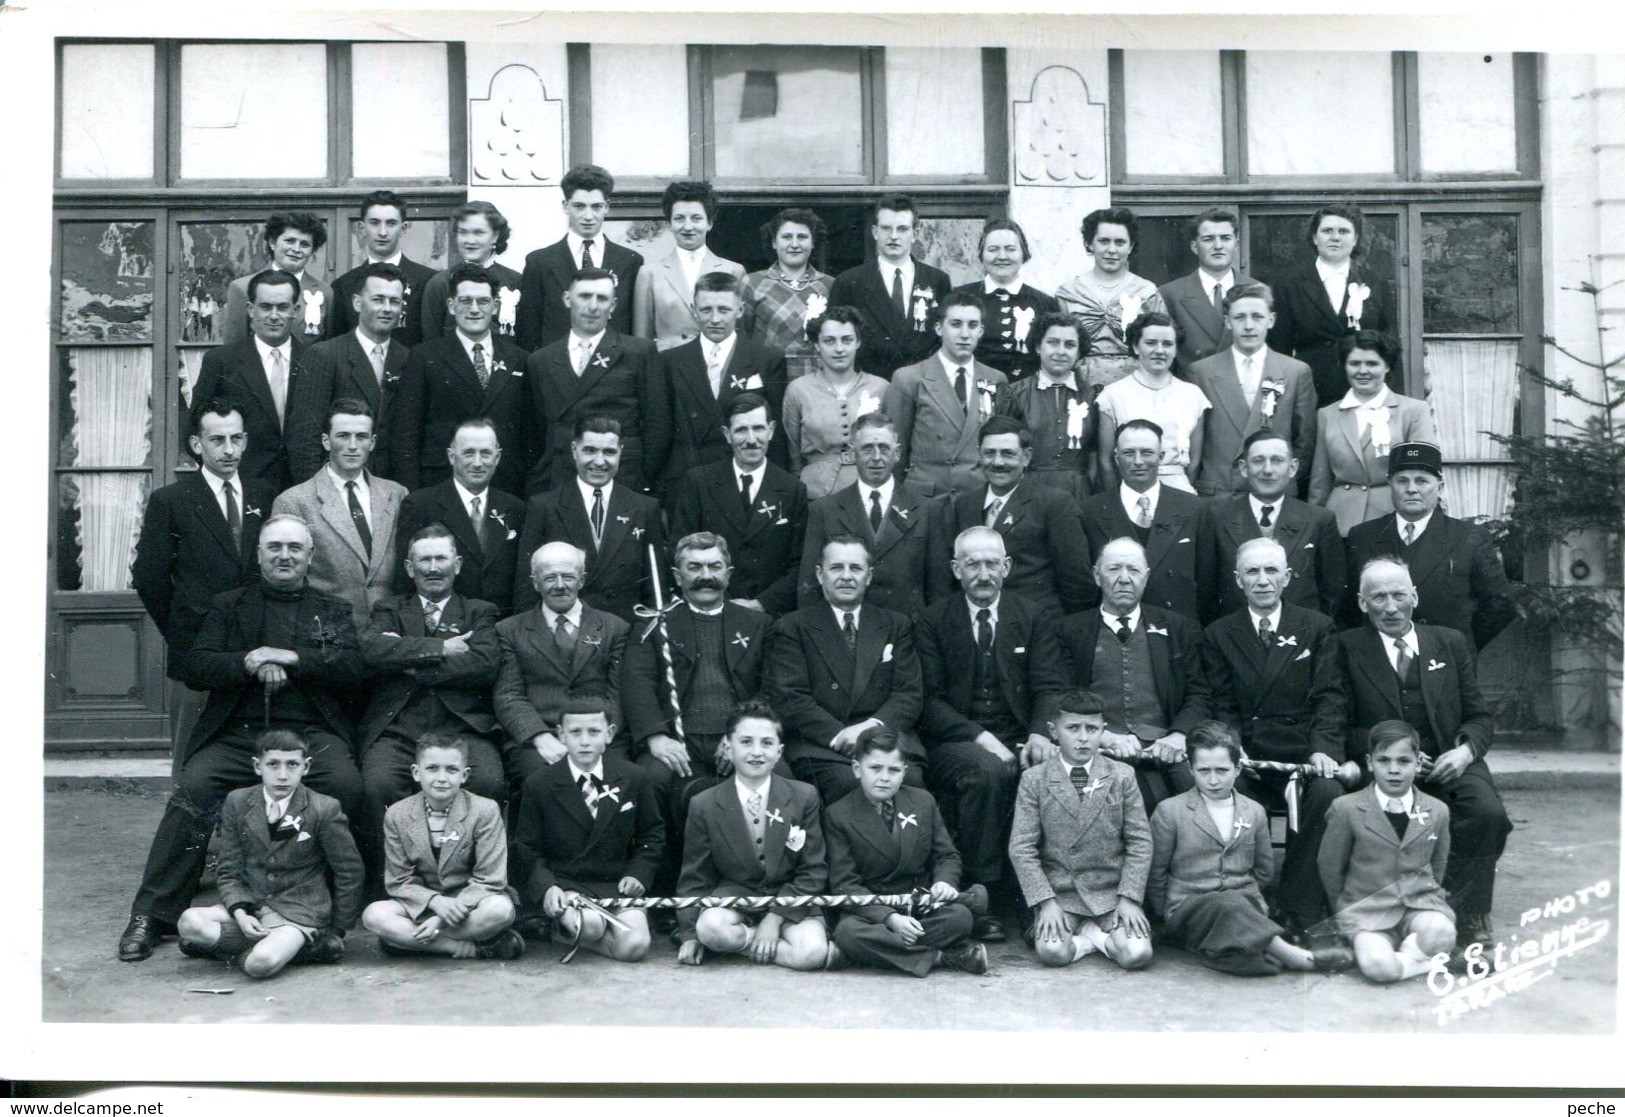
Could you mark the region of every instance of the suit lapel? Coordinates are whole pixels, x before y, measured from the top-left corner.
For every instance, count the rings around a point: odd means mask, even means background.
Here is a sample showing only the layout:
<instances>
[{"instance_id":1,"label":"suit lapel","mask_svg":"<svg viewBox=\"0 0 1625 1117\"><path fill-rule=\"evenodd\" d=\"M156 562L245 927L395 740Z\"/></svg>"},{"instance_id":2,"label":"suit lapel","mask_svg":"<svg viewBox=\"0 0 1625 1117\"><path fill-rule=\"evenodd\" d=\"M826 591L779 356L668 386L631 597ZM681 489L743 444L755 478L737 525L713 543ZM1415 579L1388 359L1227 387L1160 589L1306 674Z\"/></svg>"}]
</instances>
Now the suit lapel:
<instances>
[{"instance_id":1,"label":"suit lapel","mask_svg":"<svg viewBox=\"0 0 1625 1117\"><path fill-rule=\"evenodd\" d=\"M1265 692L1288 663L1294 661L1304 649L1296 644L1288 644L1284 641L1289 637L1295 640L1304 632L1289 623L1285 604L1282 608L1280 629L1274 633L1271 646L1264 661L1260 675L1259 692ZM1262 650L1261 642L1255 637L1251 642ZM1297 642L1306 645L1306 640Z\"/></svg>"},{"instance_id":2,"label":"suit lapel","mask_svg":"<svg viewBox=\"0 0 1625 1117\"><path fill-rule=\"evenodd\" d=\"M1377 802L1374 787L1361 792L1361 799L1357 806L1364 818L1364 824L1366 829L1388 845L1399 847L1402 843L1398 835L1385 817L1385 813Z\"/></svg>"},{"instance_id":3,"label":"suit lapel","mask_svg":"<svg viewBox=\"0 0 1625 1117\"><path fill-rule=\"evenodd\" d=\"M470 841L467 823L470 806L469 794L460 790L453 799L449 809L444 836L448 840L444 840L436 853L436 862L443 879L451 861L462 857Z\"/></svg>"},{"instance_id":4,"label":"suit lapel","mask_svg":"<svg viewBox=\"0 0 1625 1117\"><path fill-rule=\"evenodd\" d=\"M578 784L574 783L573 774L566 761L557 763L558 775L549 791L565 813L574 820L584 836L585 843L590 845L590 837L595 821L586 804Z\"/></svg>"},{"instance_id":5,"label":"suit lapel","mask_svg":"<svg viewBox=\"0 0 1625 1117\"><path fill-rule=\"evenodd\" d=\"M1223 321L1207 297L1199 275L1192 273L1181 282L1178 297L1185 307L1190 320L1199 327L1204 336L1202 340L1208 344L1217 344L1223 337ZM1245 282L1240 276L1232 272L1233 283Z\"/></svg>"},{"instance_id":6,"label":"suit lapel","mask_svg":"<svg viewBox=\"0 0 1625 1117\"><path fill-rule=\"evenodd\" d=\"M1230 357L1228 350L1220 353L1222 369L1215 369L1211 381L1216 397L1215 402L1219 410L1233 426L1238 436L1245 433L1251 410L1244 394L1235 367L1234 359Z\"/></svg>"},{"instance_id":7,"label":"suit lapel","mask_svg":"<svg viewBox=\"0 0 1625 1117\"><path fill-rule=\"evenodd\" d=\"M523 631L527 634L534 649L563 672L568 678L571 667L555 638L550 623L551 614L539 602L531 612L535 622L524 626Z\"/></svg>"},{"instance_id":8,"label":"suit lapel","mask_svg":"<svg viewBox=\"0 0 1625 1117\"><path fill-rule=\"evenodd\" d=\"M939 356L934 355L926 359L921 382L921 390L934 401L950 424L962 429L966 422L965 407L957 396L953 385Z\"/></svg>"},{"instance_id":9,"label":"suit lapel","mask_svg":"<svg viewBox=\"0 0 1625 1117\"><path fill-rule=\"evenodd\" d=\"M277 421L277 410L256 340L251 336L244 344L245 350L239 365L239 374L243 382L273 421ZM292 397L291 354L290 367L288 397Z\"/></svg>"},{"instance_id":10,"label":"suit lapel","mask_svg":"<svg viewBox=\"0 0 1625 1117\"><path fill-rule=\"evenodd\" d=\"M346 497L335 485L327 468L323 466L315 476L316 495L321 507L322 518L352 551L365 567L368 561L353 519L350 514Z\"/></svg>"},{"instance_id":11,"label":"suit lapel","mask_svg":"<svg viewBox=\"0 0 1625 1117\"><path fill-rule=\"evenodd\" d=\"M244 808L247 830L268 850L274 845L266 815L263 793L250 798L249 802ZM290 801L289 810L293 807ZM284 817L289 812L285 810Z\"/></svg>"},{"instance_id":12,"label":"suit lapel","mask_svg":"<svg viewBox=\"0 0 1625 1117\"><path fill-rule=\"evenodd\" d=\"M356 334L352 330L343 348L348 378L364 400L373 408L376 416L380 410L380 387L369 357ZM392 341L387 352L391 357L400 346ZM388 356L386 356L386 374L388 369Z\"/></svg>"},{"instance_id":13,"label":"suit lapel","mask_svg":"<svg viewBox=\"0 0 1625 1117\"><path fill-rule=\"evenodd\" d=\"M863 694L888 645L875 609L871 607L860 619L857 638L853 678L852 696L854 700Z\"/></svg>"},{"instance_id":14,"label":"suit lapel","mask_svg":"<svg viewBox=\"0 0 1625 1117\"><path fill-rule=\"evenodd\" d=\"M1332 306L1325 287L1314 264L1310 264L1306 272L1302 274L1300 282L1310 296L1310 301L1322 315L1335 325L1340 327L1342 323L1342 308ZM1348 278L1350 284L1358 281L1351 266ZM1344 302L1346 306L1347 297L1345 285Z\"/></svg>"},{"instance_id":15,"label":"suit lapel","mask_svg":"<svg viewBox=\"0 0 1625 1117\"><path fill-rule=\"evenodd\" d=\"M1191 816L1196 827L1222 848L1227 848L1227 844L1219 832L1216 824L1200 798L1188 799L1185 806ZM1238 803L1236 814L1238 822L1241 816L1241 811Z\"/></svg>"},{"instance_id":16,"label":"suit lapel","mask_svg":"<svg viewBox=\"0 0 1625 1117\"><path fill-rule=\"evenodd\" d=\"M924 514L922 501L899 482L894 487L892 501L879 531L875 536L875 562L897 545L916 524ZM865 513L863 523L868 526L868 518Z\"/></svg>"},{"instance_id":17,"label":"suit lapel","mask_svg":"<svg viewBox=\"0 0 1625 1117\"><path fill-rule=\"evenodd\" d=\"M1146 546L1148 563L1152 571L1157 570L1181 537L1179 533L1186 526L1182 519L1177 521L1167 496L1172 491L1165 486L1160 494Z\"/></svg>"},{"instance_id":18,"label":"suit lapel","mask_svg":"<svg viewBox=\"0 0 1625 1117\"><path fill-rule=\"evenodd\" d=\"M723 817L721 829L724 842L732 847L735 858L741 863L747 865L756 865L756 857L750 825L738 795L739 786L736 779L730 779L720 786L727 790L718 793L716 801ZM767 835L770 825L764 817L764 851L767 844ZM769 808L766 804L770 798L771 787L768 796L764 796L764 814Z\"/></svg>"},{"instance_id":19,"label":"suit lapel","mask_svg":"<svg viewBox=\"0 0 1625 1117\"><path fill-rule=\"evenodd\" d=\"M865 798L859 795L860 802L855 804L853 812L853 828L857 834L873 850L876 857L882 863L891 865L893 873L902 861L900 835L888 830L877 809Z\"/></svg>"},{"instance_id":20,"label":"suit lapel","mask_svg":"<svg viewBox=\"0 0 1625 1117\"><path fill-rule=\"evenodd\" d=\"M1420 689L1436 746L1441 753L1453 747L1455 742L1444 738L1440 732L1441 719L1440 712L1447 698L1443 690L1445 675L1452 666L1442 658L1445 654L1442 644L1432 631L1417 627L1418 653L1416 665L1420 680ZM1455 681L1455 672L1450 669L1451 680Z\"/></svg>"},{"instance_id":21,"label":"suit lapel","mask_svg":"<svg viewBox=\"0 0 1625 1117\"><path fill-rule=\"evenodd\" d=\"M1370 625L1360 631L1364 632L1365 653L1356 659L1357 666L1375 685L1387 695L1396 711L1402 708L1403 700L1401 683L1386 653L1385 637Z\"/></svg>"},{"instance_id":22,"label":"suit lapel","mask_svg":"<svg viewBox=\"0 0 1625 1117\"><path fill-rule=\"evenodd\" d=\"M787 847L788 828L791 824L788 814L790 803L790 790L785 781L777 777L770 777L766 803L767 816L763 826L764 871L768 879L775 879L780 871ZM774 822L775 815L783 822Z\"/></svg>"},{"instance_id":23,"label":"suit lapel","mask_svg":"<svg viewBox=\"0 0 1625 1117\"><path fill-rule=\"evenodd\" d=\"M484 561L484 552L466 508L462 506L457 491L448 481L445 488L435 495L435 501L439 514L438 519L454 536L461 552L481 565ZM489 511L491 489L487 488L482 497L482 506L485 510L484 518L489 519Z\"/></svg>"},{"instance_id":24,"label":"suit lapel","mask_svg":"<svg viewBox=\"0 0 1625 1117\"><path fill-rule=\"evenodd\" d=\"M846 649L844 637L836 621L833 610L826 601L812 606L812 622L809 626L813 642L835 679L843 686L849 685L855 676L854 657ZM847 698L848 709L855 694L855 689Z\"/></svg>"},{"instance_id":25,"label":"suit lapel","mask_svg":"<svg viewBox=\"0 0 1625 1117\"><path fill-rule=\"evenodd\" d=\"M609 559L629 536L632 530L630 505L631 501L624 484L618 483L613 488L607 505L602 540L598 548L598 561L599 567Z\"/></svg>"},{"instance_id":26,"label":"suit lapel","mask_svg":"<svg viewBox=\"0 0 1625 1117\"><path fill-rule=\"evenodd\" d=\"M576 375L569 362L568 336L564 352L567 376L562 383L565 410L574 405L608 374L615 364L620 354L618 335L607 329L602 335L581 375Z\"/></svg>"},{"instance_id":27,"label":"suit lapel","mask_svg":"<svg viewBox=\"0 0 1625 1117\"><path fill-rule=\"evenodd\" d=\"M1440 510L1435 512L1426 529L1404 555L1410 568L1413 584L1419 586L1424 585L1452 550L1451 523ZM1400 531L1396 516L1388 516L1396 541Z\"/></svg>"},{"instance_id":28,"label":"suit lapel","mask_svg":"<svg viewBox=\"0 0 1625 1117\"><path fill-rule=\"evenodd\" d=\"M584 608L580 630L570 666L570 675L572 679L585 665L594 652L603 647L605 622L603 614Z\"/></svg>"},{"instance_id":29,"label":"suit lapel","mask_svg":"<svg viewBox=\"0 0 1625 1117\"><path fill-rule=\"evenodd\" d=\"M362 552L367 570L371 573L394 560L394 554L386 554L383 544L396 517L399 498L393 491L386 491L377 477L368 471L364 474L368 485L371 526L374 543L370 557Z\"/></svg>"},{"instance_id":30,"label":"suit lapel","mask_svg":"<svg viewBox=\"0 0 1625 1117\"><path fill-rule=\"evenodd\" d=\"M230 558L234 565L242 565L243 557L239 548L234 546L228 524L208 482L203 476L201 470L189 478L188 496L197 516L220 547L223 553ZM233 478L232 483L237 492L239 512L241 517L246 504L240 478Z\"/></svg>"}]
</instances>

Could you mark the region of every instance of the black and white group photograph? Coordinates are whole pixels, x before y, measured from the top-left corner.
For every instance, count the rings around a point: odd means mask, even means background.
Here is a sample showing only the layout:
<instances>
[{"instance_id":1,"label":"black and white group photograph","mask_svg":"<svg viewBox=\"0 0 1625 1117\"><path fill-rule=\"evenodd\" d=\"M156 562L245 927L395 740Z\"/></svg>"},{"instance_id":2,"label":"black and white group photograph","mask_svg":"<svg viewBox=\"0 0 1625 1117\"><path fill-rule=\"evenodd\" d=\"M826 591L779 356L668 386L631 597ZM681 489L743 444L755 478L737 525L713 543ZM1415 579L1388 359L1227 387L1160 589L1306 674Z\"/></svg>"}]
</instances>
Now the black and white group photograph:
<instances>
[{"instance_id":1,"label":"black and white group photograph","mask_svg":"<svg viewBox=\"0 0 1625 1117\"><path fill-rule=\"evenodd\" d=\"M1579 26L1516 29L1492 16L1251 15L482 11L58 5L0 5L0 82L14 108L28 266L3 278L15 378L38 389L12 428L28 563L13 705L27 802L12 819L29 892L10 907L15 1078L190 1081L938 1083L1483 1087L1616 1085L1618 1032L1622 577L1625 471L1625 58ZM276 1035L301 1049L297 1071L268 1057Z\"/></svg>"}]
</instances>

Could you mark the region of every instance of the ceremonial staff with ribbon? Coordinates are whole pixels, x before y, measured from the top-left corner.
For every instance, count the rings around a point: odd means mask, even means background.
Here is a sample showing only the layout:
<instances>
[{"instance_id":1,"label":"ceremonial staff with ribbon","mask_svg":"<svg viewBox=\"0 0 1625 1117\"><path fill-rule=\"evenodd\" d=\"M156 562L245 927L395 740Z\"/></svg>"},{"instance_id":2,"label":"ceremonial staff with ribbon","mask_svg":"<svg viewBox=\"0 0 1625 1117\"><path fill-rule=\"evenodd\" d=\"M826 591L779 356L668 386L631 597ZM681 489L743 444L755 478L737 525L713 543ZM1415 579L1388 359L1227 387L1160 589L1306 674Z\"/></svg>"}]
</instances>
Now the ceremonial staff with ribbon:
<instances>
[{"instance_id":1,"label":"ceremonial staff with ribbon","mask_svg":"<svg viewBox=\"0 0 1625 1117\"><path fill-rule=\"evenodd\" d=\"M672 610L683 604L681 597L668 604L664 600L663 583L656 547L649 545L648 553L655 606L653 610L641 605L634 607L635 616L650 621L638 638L643 642L658 629L661 659L672 712L672 736L686 748L688 744L683 725L681 705L666 616Z\"/></svg>"}]
</instances>

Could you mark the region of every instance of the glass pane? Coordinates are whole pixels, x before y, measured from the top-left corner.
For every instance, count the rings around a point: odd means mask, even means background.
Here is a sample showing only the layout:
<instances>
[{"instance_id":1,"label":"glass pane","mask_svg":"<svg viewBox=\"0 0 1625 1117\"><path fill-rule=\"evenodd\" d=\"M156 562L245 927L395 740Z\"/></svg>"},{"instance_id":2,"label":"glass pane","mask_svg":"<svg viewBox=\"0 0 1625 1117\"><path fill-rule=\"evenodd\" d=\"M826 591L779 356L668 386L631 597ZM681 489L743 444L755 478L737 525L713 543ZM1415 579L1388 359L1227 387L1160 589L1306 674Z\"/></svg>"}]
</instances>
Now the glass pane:
<instances>
[{"instance_id":1,"label":"glass pane","mask_svg":"<svg viewBox=\"0 0 1625 1117\"><path fill-rule=\"evenodd\" d=\"M1224 172L1222 89L1219 52L1215 51L1129 51L1123 53L1125 109L1125 172L1126 176L1165 175L1223 176Z\"/></svg>"},{"instance_id":2,"label":"glass pane","mask_svg":"<svg viewBox=\"0 0 1625 1117\"><path fill-rule=\"evenodd\" d=\"M1387 53L1291 52L1247 52L1246 57L1246 125L1250 176L1394 173L1393 58Z\"/></svg>"},{"instance_id":3,"label":"glass pane","mask_svg":"<svg viewBox=\"0 0 1625 1117\"><path fill-rule=\"evenodd\" d=\"M1138 240L1134 247L1130 263L1130 271L1160 285L1196 270L1197 262L1189 247L1188 216L1142 215L1138 216Z\"/></svg>"},{"instance_id":4,"label":"glass pane","mask_svg":"<svg viewBox=\"0 0 1625 1117\"><path fill-rule=\"evenodd\" d=\"M712 50L716 176L724 178L822 179L863 175L862 87L859 49L846 47L722 46Z\"/></svg>"},{"instance_id":5,"label":"glass pane","mask_svg":"<svg viewBox=\"0 0 1625 1117\"><path fill-rule=\"evenodd\" d=\"M91 592L126 591L131 588L130 570L151 480L149 474L71 474L58 477L58 507L56 541L57 589Z\"/></svg>"},{"instance_id":6,"label":"glass pane","mask_svg":"<svg viewBox=\"0 0 1625 1117\"><path fill-rule=\"evenodd\" d=\"M612 169L616 175L644 175L658 177L688 177L690 168L687 46L680 43L665 45L596 45L591 46L591 119L594 162ZM664 90L664 96L650 96L649 90Z\"/></svg>"},{"instance_id":7,"label":"glass pane","mask_svg":"<svg viewBox=\"0 0 1625 1117\"><path fill-rule=\"evenodd\" d=\"M63 421L57 462L63 467L145 467L151 462L153 352L151 348L91 347L60 350L59 409Z\"/></svg>"},{"instance_id":8,"label":"glass pane","mask_svg":"<svg viewBox=\"0 0 1625 1117\"><path fill-rule=\"evenodd\" d=\"M61 49L61 177L68 179L126 178L149 179L154 175L154 110L156 51L151 44L68 44Z\"/></svg>"},{"instance_id":9,"label":"glass pane","mask_svg":"<svg viewBox=\"0 0 1625 1117\"><path fill-rule=\"evenodd\" d=\"M323 44L254 44L190 44L181 48L181 177L189 179L318 179L327 177L328 112L327 57ZM392 139L412 129L386 128Z\"/></svg>"},{"instance_id":10,"label":"glass pane","mask_svg":"<svg viewBox=\"0 0 1625 1117\"><path fill-rule=\"evenodd\" d=\"M179 290L184 301L182 341L212 343L222 340L227 289L233 279L263 270L272 260L264 244L264 220L240 220L225 222L189 222L180 224ZM326 275L327 245L314 253L306 269L317 275Z\"/></svg>"},{"instance_id":11,"label":"glass pane","mask_svg":"<svg viewBox=\"0 0 1625 1117\"><path fill-rule=\"evenodd\" d=\"M1489 434L1511 435L1519 390L1518 356L1519 342L1512 340L1447 339L1430 338L1424 342L1425 383L1438 427L1441 449L1446 460L1507 459L1507 449L1491 440Z\"/></svg>"},{"instance_id":12,"label":"glass pane","mask_svg":"<svg viewBox=\"0 0 1625 1117\"><path fill-rule=\"evenodd\" d=\"M401 239L401 249L404 256L414 261L438 269L450 267L450 221L437 218L416 218L411 220ZM366 252L362 237L362 226L359 220L352 219L349 223L351 239L349 259L357 266L366 260Z\"/></svg>"},{"instance_id":13,"label":"glass pane","mask_svg":"<svg viewBox=\"0 0 1625 1117\"><path fill-rule=\"evenodd\" d=\"M1247 253L1246 272L1266 282L1270 282L1313 260L1315 252L1308 242L1308 224L1313 209L1294 214L1252 215L1246 218L1247 228L1244 238L1244 249ZM1374 214L1368 211L1364 215L1366 251L1359 259L1398 284L1398 217L1393 214Z\"/></svg>"},{"instance_id":14,"label":"glass pane","mask_svg":"<svg viewBox=\"0 0 1625 1117\"><path fill-rule=\"evenodd\" d=\"M396 43L356 43L351 46L353 143L352 173L356 179L421 177L442 178L451 173L447 47L442 43ZM411 121L412 127L388 127L390 121Z\"/></svg>"},{"instance_id":15,"label":"glass pane","mask_svg":"<svg viewBox=\"0 0 1625 1117\"><path fill-rule=\"evenodd\" d=\"M1517 215L1511 214L1426 214L1422 216L1423 288L1423 328L1425 333L1520 333Z\"/></svg>"},{"instance_id":16,"label":"glass pane","mask_svg":"<svg viewBox=\"0 0 1625 1117\"><path fill-rule=\"evenodd\" d=\"M1512 54L1423 53L1418 54L1418 71L1421 169L1425 173L1515 172L1517 160Z\"/></svg>"},{"instance_id":17,"label":"glass pane","mask_svg":"<svg viewBox=\"0 0 1625 1117\"><path fill-rule=\"evenodd\" d=\"M974 48L887 48L884 55L885 71L888 173L894 175L984 175L986 171L981 51Z\"/></svg>"},{"instance_id":18,"label":"glass pane","mask_svg":"<svg viewBox=\"0 0 1625 1117\"><path fill-rule=\"evenodd\" d=\"M61 224L61 338L67 341L150 341L153 336L152 317L155 285L154 270L155 225L151 222L68 222Z\"/></svg>"}]
</instances>

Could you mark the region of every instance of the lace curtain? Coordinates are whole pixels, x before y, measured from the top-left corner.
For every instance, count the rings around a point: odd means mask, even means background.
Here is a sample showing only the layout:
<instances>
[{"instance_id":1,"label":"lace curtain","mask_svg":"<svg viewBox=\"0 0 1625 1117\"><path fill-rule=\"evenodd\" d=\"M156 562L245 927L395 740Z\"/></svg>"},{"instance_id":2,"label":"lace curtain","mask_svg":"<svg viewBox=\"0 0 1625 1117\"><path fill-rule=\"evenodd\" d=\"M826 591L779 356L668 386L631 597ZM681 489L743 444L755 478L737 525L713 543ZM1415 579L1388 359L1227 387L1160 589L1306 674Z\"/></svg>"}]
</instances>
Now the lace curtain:
<instances>
[{"instance_id":1,"label":"lace curtain","mask_svg":"<svg viewBox=\"0 0 1625 1117\"><path fill-rule=\"evenodd\" d=\"M1517 362L1519 342L1507 339L1434 339L1426 341L1424 363L1429 399L1438 427L1445 462L1505 461L1507 452L1484 433L1511 434L1519 389ZM1445 506L1450 515L1465 519L1504 516L1511 506L1512 479L1508 468L1491 464L1462 464L1446 466Z\"/></svg>"},{"instance_id":2,"label":"lace curtain","mask_svg":"<svg viewBox=\"0 0 1625 1117\"><path fill-rule=\"evenodd\" d=\"M72 465L81 468L147 466L151 452L152 351L148 348L97 348L74 349L70 355L70 407L74 417ZM130 589L130 571L150 478L145 474L104 473L66 478L64 494L77 514L76 542L80 553L82 591L118 591Z\"/></svg>"}]
</instances>

